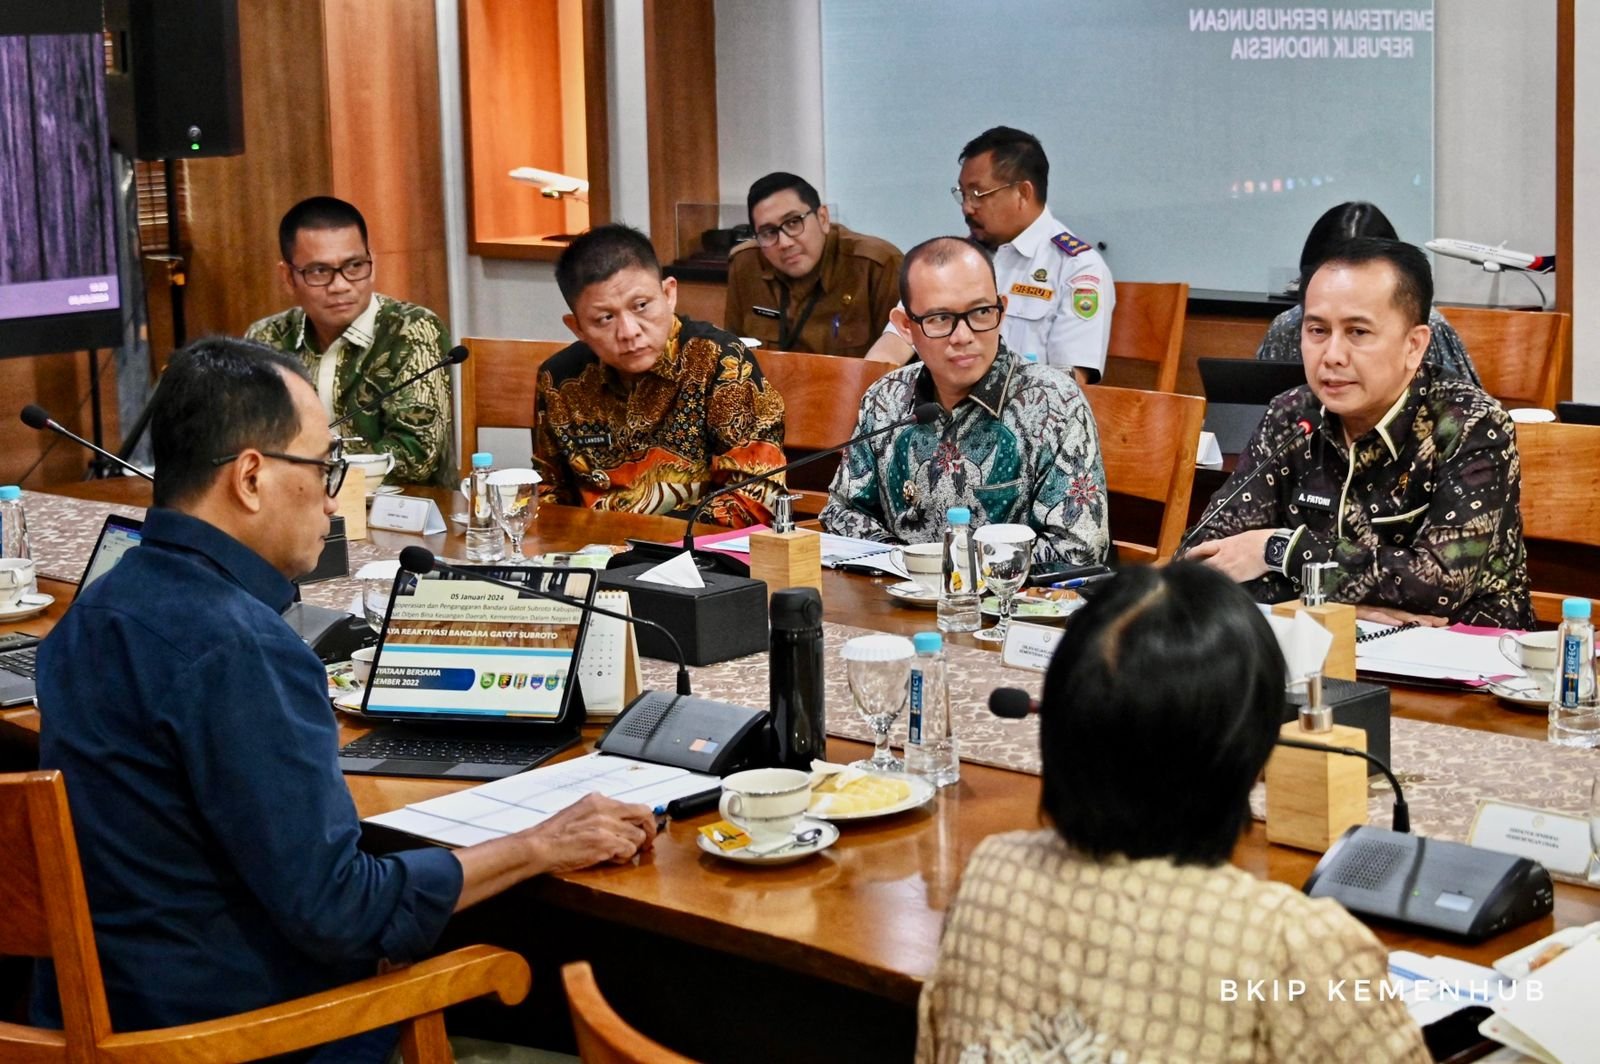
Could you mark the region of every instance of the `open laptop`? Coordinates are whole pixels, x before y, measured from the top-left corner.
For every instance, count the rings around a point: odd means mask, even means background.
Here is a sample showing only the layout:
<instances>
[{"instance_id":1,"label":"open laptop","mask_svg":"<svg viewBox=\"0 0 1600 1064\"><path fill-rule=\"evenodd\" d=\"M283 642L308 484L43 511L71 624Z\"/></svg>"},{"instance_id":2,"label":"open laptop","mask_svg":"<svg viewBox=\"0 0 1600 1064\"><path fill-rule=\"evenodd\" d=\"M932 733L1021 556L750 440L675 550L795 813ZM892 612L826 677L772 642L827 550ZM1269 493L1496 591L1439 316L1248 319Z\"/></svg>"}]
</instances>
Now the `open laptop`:
<instances>
[{"instance_id":1,"label":"open laptop","mask_svg":"<svg viewBox=\"0 0 1600 1064\"><path fill-rule=\"evenodd\" d=\"M1197 363L1207 403L1204 428L1216 436L1220 450L1225 454L1238 454L1244 451L1263 417L1267 406L1277 395L1306 383L1304 367L1300 362L1259 361L1254 359L1200 358Z\"/></svg>"},{"instance_id":2,"label":"open laptop","mask_svg":"<svg viewBox=\"0 0 1600 1064\"><path fill-rule=\"evenodd\" d=\"M475 780L499 779L531 768L578 741L585 715L577 666L591 613L472 579L469 575L437 571L422 579L403 571L398 573L363 699L362 713L385 724L339 751L342 772ZM594 569L485 566L468 570L568 596L591 606L598 584Z\"/></svg>"},{"instance_id":3,"label":"open laptop","mask_svg":"<svg viewBox=\"0 0 1600 1064\"><path fill-rule=\"evenodd\" d=\"M105 520L79 581L79 594L118 563L125 553L141 541L143 523L141 519L111 514ZM17 644L11 648L0 652L0 708L31 703L35 695L37 638L24 637L32 641Z\"/></svg>"}]
</instances>

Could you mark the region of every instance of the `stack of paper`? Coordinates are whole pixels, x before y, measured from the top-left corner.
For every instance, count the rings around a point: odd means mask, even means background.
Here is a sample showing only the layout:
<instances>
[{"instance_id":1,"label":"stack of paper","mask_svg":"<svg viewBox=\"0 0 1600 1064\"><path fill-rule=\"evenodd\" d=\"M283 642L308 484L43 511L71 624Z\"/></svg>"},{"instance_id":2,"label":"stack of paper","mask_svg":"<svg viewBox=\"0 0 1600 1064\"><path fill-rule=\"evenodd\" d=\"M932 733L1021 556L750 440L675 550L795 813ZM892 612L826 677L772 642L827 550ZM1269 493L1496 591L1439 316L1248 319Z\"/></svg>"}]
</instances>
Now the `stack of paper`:
<instances>
[{"instance_id":1,"label":"stack of paper","mask_svg":"<svg viewBox=\"0 0 1600 1064\"><path fill-rule=\"evenodd\" d=\"M1518 981L1520 993L1494 1004L1495 1015L1482 1022L1479 1032L1546 1064L1585 1064L1596 1060L1600 1036L1600 1012L1595 1009L1595 989L1600 986L1600 939L1589 938Z\"/></svg>"},{"instance_id":2,"label":"stack of paper","mask_svg":"<svg viewBox=\"0 0 1600 1064\"><path fill-rule=\"evenodd\" d=\"M1496 677L1525 675L1499 652L1497 636L1470 633L1452 628L1433 628L1421 627L1398 631L1365 622L1358 622L1361 636L1375 636L1357 644L1357 672L1383 676L1477 683Z\"/></svg>"}]
</instances>

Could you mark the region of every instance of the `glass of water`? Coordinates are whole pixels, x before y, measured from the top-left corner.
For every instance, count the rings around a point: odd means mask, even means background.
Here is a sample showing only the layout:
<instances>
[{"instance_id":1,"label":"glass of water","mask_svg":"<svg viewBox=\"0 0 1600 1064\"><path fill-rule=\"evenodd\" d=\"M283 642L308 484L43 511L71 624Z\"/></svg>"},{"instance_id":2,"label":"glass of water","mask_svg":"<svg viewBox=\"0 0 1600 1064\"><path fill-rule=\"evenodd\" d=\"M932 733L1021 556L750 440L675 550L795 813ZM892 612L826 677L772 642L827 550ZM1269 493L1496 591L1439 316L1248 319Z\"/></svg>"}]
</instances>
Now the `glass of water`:
<instances>
[{"instance_id":1,"label":"glass of water","mask_svg":"<svg viewBox=\"0 0 1600 1064\"><path fill-rule=\"evenodd\" d=\"M848 682L856 707L874 731L875 747L872 758L853 762L849 767L881 772L904 772L904 762L893 755L890 749L890 730L908 701L911 668L915 652L912 642L904 637L884 634L852 638L843 646L842 655L846 660Z\"/></svg>"},{"instance_id":2,"label":"glass of water","mask_svg":"<svg viewBox=\"0 0 1600 1064\"><path fill-rule=\"evenodd\" d=\"M537 513L537 490L540 477L533 469L505 469L492 472L488 478L488 495L493 516L509 539L512 553L508 561L517 566L528 561L522 551L522 543L528 523Z\"/></svg>"},{"instance_id":3,"label":"glass of water","mask_svg":"<svg viewBox=\"0 0 1600 1064\"><path fill-rule=\"evenodd\" d=\"M997 524L982 526L973 533L973 543L978 551L979 571L988 588L997 598L999 618L994 626L974 633L975 638L988 642L1004 642L1011 614L1014 596L1026 580L1030 569L1036 534L1029 526L1014 524Z\"/></svg>"},{"instance_id":4,"label":"glass of water","mask_svg":"<svg viewBox=\"0 0 1600 1064\"><path fill-rule=\"evenodd\" d=\"M392 593L393 580L386 578L362 579L361 584L362 603L365 619L374 632L381 634L382 628Z\"/></svg>"}]
</instances>

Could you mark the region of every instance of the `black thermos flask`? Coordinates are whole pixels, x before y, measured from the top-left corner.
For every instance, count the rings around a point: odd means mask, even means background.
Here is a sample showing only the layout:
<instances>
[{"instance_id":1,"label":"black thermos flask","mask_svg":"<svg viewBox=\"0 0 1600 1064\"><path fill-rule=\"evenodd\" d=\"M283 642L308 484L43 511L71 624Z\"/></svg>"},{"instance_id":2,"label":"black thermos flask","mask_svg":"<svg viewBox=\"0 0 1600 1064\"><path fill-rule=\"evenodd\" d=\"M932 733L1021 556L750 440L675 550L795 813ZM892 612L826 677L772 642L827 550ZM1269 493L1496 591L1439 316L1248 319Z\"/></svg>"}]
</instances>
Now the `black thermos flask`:
<instances>
[{"instance_id":1,"label":"black thermos flask","mask_svg":"<svg viewBox=\"0 0 1600 1064\"><path fill-rule=\"evenodd\" d=\"M772 765L810 771L812 758L826 758L826 726L823 662L822 603L817 589L804 587L779 590L772 595L770 606L771 627L769 665L770 687L769 698Z\"/></svg>"}]
</instances>

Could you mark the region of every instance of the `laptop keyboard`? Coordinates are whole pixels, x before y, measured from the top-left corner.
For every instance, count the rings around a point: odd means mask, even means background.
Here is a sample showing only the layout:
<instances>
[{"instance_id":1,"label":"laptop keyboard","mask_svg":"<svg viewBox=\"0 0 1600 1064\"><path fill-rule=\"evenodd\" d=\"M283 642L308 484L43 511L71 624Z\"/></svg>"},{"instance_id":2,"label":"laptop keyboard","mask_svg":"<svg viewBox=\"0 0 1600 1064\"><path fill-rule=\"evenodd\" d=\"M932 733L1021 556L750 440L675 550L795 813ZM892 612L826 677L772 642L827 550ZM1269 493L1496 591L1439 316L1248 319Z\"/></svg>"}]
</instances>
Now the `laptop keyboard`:
<instances>
[{"instance_id":1,"label":"laptop keyboard","mask_svg":"<svg viewBox=\"0 0 1600 1064\"><path fill-rule=\"evenodd\" d=\"M37 667L36 654L36 647L28 647L22 649L0 652L0 667L12 673L36 680Z\"/></svg>"},{"instance_id":2,"label":"laptop keyboard","mask_svg":"<svg viewBox=\"0 0 1600 1064\"><path fill-rule=\"evenodd\" d=\"M367 735L340 749L341 758L364 758L434 762L443 764L466 763L531 766L539 763L563 749L567 743L511 742L491 740L468 740L406 736L388 736L380 733Z\"/></svg>"}]
</instances>

